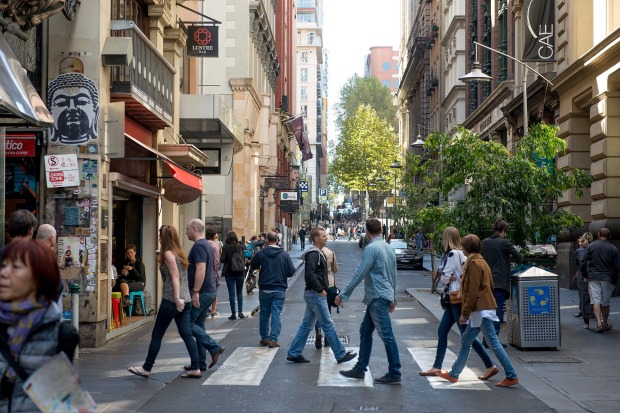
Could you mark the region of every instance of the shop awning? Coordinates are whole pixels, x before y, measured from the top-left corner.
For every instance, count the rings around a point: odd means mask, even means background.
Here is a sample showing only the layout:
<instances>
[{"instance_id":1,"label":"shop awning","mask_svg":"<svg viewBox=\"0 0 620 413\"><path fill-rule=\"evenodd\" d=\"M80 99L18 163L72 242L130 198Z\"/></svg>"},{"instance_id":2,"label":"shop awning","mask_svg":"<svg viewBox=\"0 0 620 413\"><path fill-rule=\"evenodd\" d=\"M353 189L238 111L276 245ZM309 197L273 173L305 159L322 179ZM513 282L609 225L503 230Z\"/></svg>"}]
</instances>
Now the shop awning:
<instances>
[{"instance_id":1,"label":"shop awning","mask_svg":"<svg viewBox=\"0 0 620 413\"><path fill-rule=\"evenodd\" d=\"M16 57L10 46L0 31L0 118L19 118L41 127L54 127L54 121L49 111L34 87L28 78L25 71Z\"/></svg>"}]
</instances>

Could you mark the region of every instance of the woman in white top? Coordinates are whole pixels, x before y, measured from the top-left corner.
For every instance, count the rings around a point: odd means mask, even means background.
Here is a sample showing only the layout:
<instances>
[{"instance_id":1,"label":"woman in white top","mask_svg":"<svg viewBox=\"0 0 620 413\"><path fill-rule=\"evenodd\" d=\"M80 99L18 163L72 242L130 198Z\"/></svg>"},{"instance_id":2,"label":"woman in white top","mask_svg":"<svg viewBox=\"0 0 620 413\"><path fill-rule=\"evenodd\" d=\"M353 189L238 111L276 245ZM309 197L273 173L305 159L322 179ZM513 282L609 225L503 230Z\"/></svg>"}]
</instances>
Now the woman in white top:
<instances>
[{"instance_id":1,"label":"woman in white top","mask_svg":"<svg viewBox=\"0 0 620 413\"><path fill-rule=\"evenodd\" d=\"M444 258L440 267L441 275L441 282L445 285L449 283L449 291L451 294L451 302L446 305L438 330L438 343L436 353L436 357L432 368L426 371L418 372L422 376L433 376L440 372L447 348L448 339L448 335L453 325L456 323L462 335L466 326L458 323L461 313L460 293L461 283L461 277L463 273L463 268L466 258L462 251L460 232L454 227L447 227L443 233L443 240ZM479 379L487 379L498 372L491 359L479 340L477 338L473 344L473 348L482 360L485 365L487 371Z\"/></svg>"}]
</instances>

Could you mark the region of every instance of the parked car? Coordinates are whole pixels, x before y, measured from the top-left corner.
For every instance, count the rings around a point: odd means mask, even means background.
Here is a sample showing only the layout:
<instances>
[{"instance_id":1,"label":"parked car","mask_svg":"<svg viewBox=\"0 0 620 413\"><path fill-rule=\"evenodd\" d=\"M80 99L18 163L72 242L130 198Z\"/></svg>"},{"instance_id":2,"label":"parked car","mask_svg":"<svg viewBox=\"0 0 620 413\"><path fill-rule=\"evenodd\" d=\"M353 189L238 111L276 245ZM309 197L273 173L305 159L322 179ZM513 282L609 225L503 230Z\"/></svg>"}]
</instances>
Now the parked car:
<instances>
[{"instance_id":1,"label":"parked car","mask_svg":"<svg viewBox=\"0 0 620 413\"><path fill-rule=\"evenodd\" d=\"M409 248L406 242L398 240L393 240L388 244L394 249L396 256L397 268L419 268L423 266L423 252Z\"/></svg>"}]
</instances>

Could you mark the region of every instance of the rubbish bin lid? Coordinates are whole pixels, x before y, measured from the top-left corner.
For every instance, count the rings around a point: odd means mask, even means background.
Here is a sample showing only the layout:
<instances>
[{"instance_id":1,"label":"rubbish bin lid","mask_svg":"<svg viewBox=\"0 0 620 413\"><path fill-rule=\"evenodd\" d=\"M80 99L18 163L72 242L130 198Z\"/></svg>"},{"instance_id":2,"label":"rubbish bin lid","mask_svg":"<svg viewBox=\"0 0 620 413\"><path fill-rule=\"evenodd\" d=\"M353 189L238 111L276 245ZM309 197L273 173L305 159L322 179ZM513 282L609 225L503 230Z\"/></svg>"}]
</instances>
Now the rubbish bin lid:
<instances>
[{"instance_id":1,"label":"rubbish bin lid","mask_svg":"<svg viewBox=\"0 0 620 413\"><path fill-rule=\"evenodd\" d=\"M521 279L542 278L549 279L549 278L553 279L557 279L558 275L538 267L531 267L521 272L513 275L510 277Z\"/></svg>"}]
</instances>

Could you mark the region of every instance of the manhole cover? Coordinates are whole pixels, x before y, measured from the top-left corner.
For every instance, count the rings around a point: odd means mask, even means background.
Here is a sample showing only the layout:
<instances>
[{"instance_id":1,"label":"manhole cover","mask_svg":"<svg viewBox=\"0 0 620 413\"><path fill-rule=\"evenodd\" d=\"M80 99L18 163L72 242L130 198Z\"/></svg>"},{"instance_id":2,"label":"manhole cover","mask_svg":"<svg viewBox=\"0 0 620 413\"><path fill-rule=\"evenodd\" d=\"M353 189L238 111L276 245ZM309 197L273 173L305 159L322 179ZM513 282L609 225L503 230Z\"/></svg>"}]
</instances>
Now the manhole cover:
<instances>
[{"instance_id":1,"label":"manhole cover","mask_svg":"<svg viewBox=\"0 0 620 413\"><path fill-rule=\"evenodd\" d=\"M582 360L574 357L569 357L550 356L546 357L517 357L517 359L523 363L528 364L551 363L582 363Z\"/></svg>"},{"instance_id":2,"label":"manhole cover","mask_svg":"<svg viewBox=\"0 0 620 413\"><path fill-rule=\"evenodd\" d=\"M350 337L342 335L344 336L339 336L339 340L341 341L343 345L348 345L349 343L349 338ZM309 345L314 345L316 337L317 336L311 335L309 335L306 344Z\"/></svg>"}]
</instances>

